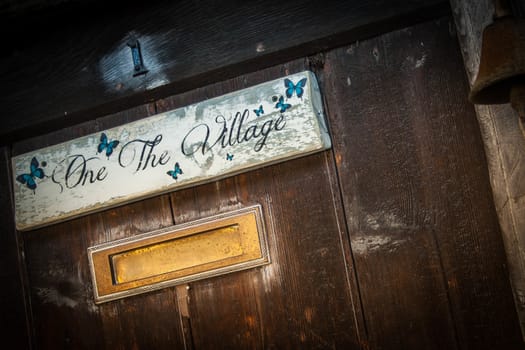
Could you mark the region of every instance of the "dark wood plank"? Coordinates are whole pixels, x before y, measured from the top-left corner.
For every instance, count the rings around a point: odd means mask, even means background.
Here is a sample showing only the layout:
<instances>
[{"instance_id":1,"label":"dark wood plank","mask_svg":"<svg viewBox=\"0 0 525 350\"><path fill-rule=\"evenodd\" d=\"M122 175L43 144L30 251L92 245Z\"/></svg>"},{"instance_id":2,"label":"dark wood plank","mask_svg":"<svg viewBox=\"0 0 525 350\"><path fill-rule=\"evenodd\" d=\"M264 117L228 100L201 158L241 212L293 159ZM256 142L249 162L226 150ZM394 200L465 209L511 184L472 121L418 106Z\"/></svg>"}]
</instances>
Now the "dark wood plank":
<instances>
[{"instance_id":1,"label":"dark wood plank","mask_svg":"<svg viewBox=\"0 0 525 350\"><path fill-rule=\"evenodd\" d=\"M262 205L267 226L271 263L266 266L190 283L188 313L195 348L211 349L222 348L243 348L258 349L333 348L360 349L365 336L357 289L353 276L348 244L342 240L346 237L341 204L338 200L334 161L328 151L189 189L173 192L172 198L175 221L180 223L258 203ZM201 98L241 88L245 85L273 79L292 72L306 69L302 60L209 86L199 91ZM159 110L169 109L196 97L185 94L159 102Z\"/></svg>"},{"instance_id":2,"label":"dark wood plank","mask_svg":"<svg viewBox=\"0 0 525 350\"><path fill-rule=\"evenodd\" d=\"M0 147L0 210L2 214L0 217L0 279L2 287L0 293L0 308L2 316L0 318L0 327L5 337L5 341L10 344L16 344L19 349L30 349L30 330L29 326L30 322L26 308L26 303L29 300L25 292L26 288L25 283L25 272L23 268L23 258L19 255L22 250L19 246L19 236L15 229L14 222L13 202L10 193L11 184L10 159L10 152L8 147Z\"/></svg>"},{"instance_id":3,"label":"dark wood plank","mask_svg":"<svg viewBox=\"0 0 525 350\"><path fill-rule=\"evenodd\" d=\"M449 38L455 38L456 32L449 33L447 27L453 26L453 19L439 24L439 34L434 39L435 46L440 48L440 56L449 58L444 62L438 59L429 60L429 65L421 68L426 80L414 84L413 91L419 99L429 101L434 100L435 92L439 91L443 102L431 106L432 117L418 118L414 125L415 130L420 136L421 147L429 150L420 159L422 180L426 183L441 184L426 190L427 204L432 203L435 213L435 233L439 246L455 320L458 325L460 343L463 348L493 349L499 347L510 349L522 349L524 345L522 340L515 306L513 302L503 241L493 200L480 130L473 107L467 100L469 87L457 41ZM425 89L421 89L421 84L425 84ZM502 300L496 304L493 300Z\"/></svg>"},{"instance_id":4,"label":"dark wood plank","mask_svg":"<svg viewBox=\"0 0 525 350\"><path fill-rule=\"evenodd\" d=\"M314 53L355 40L359 40L449 12L448 0L378 1L373 2L333 0L314 2L272 0L241 5L235 1L192 1L118 2L114 5L104 2L74 3L54 7L47 12L0 20L9 40L2 51L0 70L2 104L5 117L0 132L0 142L5 143L37 135L109 114L167 96ZM144 60L149 73L134 78L130 47L126 44L132 37L140 40Z\"/></svg>"},{"instance_id":5,"label":"dark wood plank","mask_svg":"<svg viewBox=\"0 0 525 350\"><path fill-rule=\"evenodd\" d=\"M149 348L162 349L183 348L184 338L180 322L176 292L174 288L140 295L133 298L95 305L86 248L97 244L115 240L173 225L169 196L165 195L111 209L23 234L32 305L32 317L35 330L35 343L38 347L51 349L59 347L75 349L118 348ZM98 121L96 126L66 129L60 131L67 136L60 136L55 133L47 137L35 138L32 146L39 147L58 137L73 137L97 128L104 128L115 121L121 123L147 113L147 108L137 108Z\"/></svg>"},{"instance_id":6,"label":"dark wood plank","mask_svg":"<svg viewBox=\"0 0 525 350\"><path fill-rule=\"evenodd\" d=\"M163 289L99 305L106 342L106 348L145 349L151 348L162 349L184 348L185 342L179 316L179 307L177 301L177 293L175 288L165 288ZM98 240L109 241L151 231L173 225L173 219L171 214L169 197L165 195L138 202L110 210L100 215L104 230L97 232L90 231L94 239L98 234Z\"/></svg>"},{"instance_id":7,"label":"dark wood plank","mask_svg":"<svg viewBox=\"0 0 525 350\"><path fill-rule=\"evenodd\" d=\"M37 149L72 140L76 138L105 130L113 127L131 122L140 119L145 118L155 113L155 104L148 104L128 109L112 114L103 116L91 121L84 122L67 128L55 130L44 134L29 138L20 140L12 144L12 155L14 156Z\"/></svg>"},{"instance_id":8,"label":"dark wood plank","mask_svg":"<svg viewBox=\"0 0 525 350\"><path fill-rule=\"evenodd\" d=\"M330 52L326 56L324 82L323 86L329 108L330 121L351 241L371 348L406 349L449 349L458 348L493 349L497 348L514 349L522 347L516 313L512 300L502 244L495 211L491 200L483 149L473 109L468 103L464 72L451 21L447 18L392 33Z\"/></svg>"},{"instance_id":9,"label":"dark wood plank","mask_svg":"<svg viewBox=\"0 0 525 350\"><path fill-rule=\"evenodd\" d=\"M100 228L92 217L85 217L43 229L23 233L26 261L26 266L30 288L32 325L34 329L34 342L38 348L46 349L59 348L83 349L104 348L106 339L103 332L98 308L94 304L86 252L83 237L90 230L96 230Z\"/></svg>"}]
</instances>

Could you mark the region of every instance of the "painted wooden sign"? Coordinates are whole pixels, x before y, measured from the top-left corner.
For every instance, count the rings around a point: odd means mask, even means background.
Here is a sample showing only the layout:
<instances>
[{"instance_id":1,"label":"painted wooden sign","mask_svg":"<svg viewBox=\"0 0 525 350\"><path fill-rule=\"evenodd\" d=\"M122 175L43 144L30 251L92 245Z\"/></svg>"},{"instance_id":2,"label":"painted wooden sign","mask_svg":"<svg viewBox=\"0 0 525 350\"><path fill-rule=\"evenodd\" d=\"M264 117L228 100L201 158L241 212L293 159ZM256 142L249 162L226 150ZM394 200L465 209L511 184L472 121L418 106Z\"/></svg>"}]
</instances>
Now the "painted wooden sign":
<instances>
[{"instance_id":1,"label":"painted wooden sign","mask_svg":"<svg viewBox=\"0 0 525 350\"><path fill-rule=\"evenodd\" d=\"M314 73L305 71L185 107L148 117L134 122L14 157L12 161L14 179L15 210L17 230L28 230L158 194L215 180L267 165L320 151L332 147L325 123L320 93Z\"/></svg>"}]
</instances>

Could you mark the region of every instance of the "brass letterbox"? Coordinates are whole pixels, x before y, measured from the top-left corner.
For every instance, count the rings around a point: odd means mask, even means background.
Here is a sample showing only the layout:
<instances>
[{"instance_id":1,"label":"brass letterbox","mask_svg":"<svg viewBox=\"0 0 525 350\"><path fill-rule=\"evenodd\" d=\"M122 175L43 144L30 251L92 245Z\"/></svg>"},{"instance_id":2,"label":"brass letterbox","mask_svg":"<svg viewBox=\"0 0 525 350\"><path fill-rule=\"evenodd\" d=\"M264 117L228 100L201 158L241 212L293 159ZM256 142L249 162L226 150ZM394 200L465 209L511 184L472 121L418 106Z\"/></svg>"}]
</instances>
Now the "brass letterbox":
<instances>
[{"instance_id":1,"label":"brass letterbox","mask_svg":"<svg viewBox=\"0 0 525 350\"><path fill-rule=\"evenodd\" d=\"M256 205L234 211L107 243L87 248L94 288L95 303L100 303L174 285L258 266L269 263L266 234L260 206Z\"/></svg>"}]
</instances>

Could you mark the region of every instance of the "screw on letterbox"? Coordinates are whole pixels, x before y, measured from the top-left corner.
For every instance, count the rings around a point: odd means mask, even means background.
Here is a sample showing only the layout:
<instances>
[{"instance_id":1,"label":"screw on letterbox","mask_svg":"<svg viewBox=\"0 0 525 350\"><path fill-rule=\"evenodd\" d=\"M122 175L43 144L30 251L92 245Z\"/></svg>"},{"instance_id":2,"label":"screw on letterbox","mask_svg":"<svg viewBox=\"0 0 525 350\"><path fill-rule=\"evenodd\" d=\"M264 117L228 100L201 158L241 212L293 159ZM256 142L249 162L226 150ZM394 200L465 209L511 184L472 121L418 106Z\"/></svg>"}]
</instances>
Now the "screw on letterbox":
<instances>
[{"instance_id":1,"label":"screw on letterbox","mask_svg":"<svg viewBox=\"0 0 525 350\"><path fill-rule=\"evenodd\" d=\"M126 44L130 47L132 55L132 58L134 69L133 77L140 75L147 73L148 71L144 66L144 65L140 48L140 45L138 40L131 40Z\"/></svg>"}]
</instances>

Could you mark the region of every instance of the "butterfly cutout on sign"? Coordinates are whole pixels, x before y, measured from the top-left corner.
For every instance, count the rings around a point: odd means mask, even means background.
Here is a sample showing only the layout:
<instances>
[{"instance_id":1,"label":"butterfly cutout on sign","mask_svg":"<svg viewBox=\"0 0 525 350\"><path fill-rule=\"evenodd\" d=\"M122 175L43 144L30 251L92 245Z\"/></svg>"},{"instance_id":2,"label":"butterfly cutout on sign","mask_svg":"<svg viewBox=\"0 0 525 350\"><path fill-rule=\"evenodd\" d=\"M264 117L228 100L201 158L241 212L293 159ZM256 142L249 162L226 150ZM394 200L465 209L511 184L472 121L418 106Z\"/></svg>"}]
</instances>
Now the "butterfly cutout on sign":
<instances>
[{"instance_id":1,"label":"butterfly cutout on sign","mask_svg":"<svg viewBox=\"0 0 525 350\"><path fill-rule=\"evenodd\" d=\"M302 98L304 91L304 87L306 86L307 78L304 78L298 81L295 85L290 79L286 78L284 81L284 86L285 84L286 89L285 93L287 98L291 98L294 94L295 93L298 98Z\"/></svg>"},{"instance_id":2,"label":"butterfly cutout on sign","mask_svg":"<svg viewBox=\"0 0 525 350\"><path fill-rule=\"evenodd\" d=\"M278 101L275 106L275 108L278 108L281 113L285 112L287 109L291 107L291 104L285 103L284 104L284 100L283 96L280 96L278 99Z\"/></svg>"},{"instance_id":3,"label":"butterfly cutout on sign","mask_svg":"<svg viewBox=\"0 0 525 350\"><path fill-rule=\"evenodd\" d=\"M260 116L260 115L264 114L263 106L261 104L258 109L254 109L254 111L256 115L256 116Z\"/></svg>"},{"instance_id":4,"label":"butterfly cutout on sign","mask_svg":"<svg viewBox=\"0 0 525 350\"><path fill-rule=\"evenodd\" d=\"M174 169L172 170L167 171L167 174L171 176L174 180L178 180L178 176L182 174L183 174L183 172L178 162L176 162L174 166Z\"/></svg>"},{"instance_id":5,"label":"butterfly cutout on sign","mask_svg":"<svg viewBox=\"0 0 525 350\"><path fill-rule=\"evenodd\" d=\"M114 149L118 146L119 142L118 140L108 141L108 136L104 133L102 133L100 138L100 142L97 148L97 153L101 153L105 150L106 155L108 158L112 154Z\"/></svg>"},{"instance_id":6,"label":"butterfly cutout on sign","mask_svg":"<svg viewBox=\"0 0 525 350\"><path fill-rule=\"evenodd\" d=\"M24 173L17 176L16 179L18 181L22 184L26 185L26 187L34 191L37 187L36 178L41 179L45 178L45 174L43 169L39 167L39 163L35 156L33 157L30 163L30 168L29 173ZM41 165L45 167L46 163L44 161Z\"/></svg>"}]
</instances>

